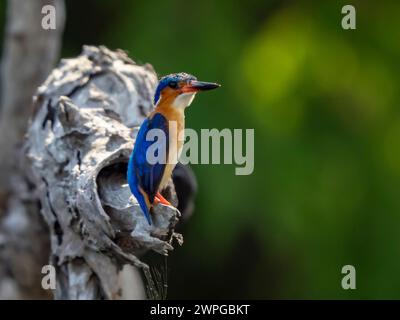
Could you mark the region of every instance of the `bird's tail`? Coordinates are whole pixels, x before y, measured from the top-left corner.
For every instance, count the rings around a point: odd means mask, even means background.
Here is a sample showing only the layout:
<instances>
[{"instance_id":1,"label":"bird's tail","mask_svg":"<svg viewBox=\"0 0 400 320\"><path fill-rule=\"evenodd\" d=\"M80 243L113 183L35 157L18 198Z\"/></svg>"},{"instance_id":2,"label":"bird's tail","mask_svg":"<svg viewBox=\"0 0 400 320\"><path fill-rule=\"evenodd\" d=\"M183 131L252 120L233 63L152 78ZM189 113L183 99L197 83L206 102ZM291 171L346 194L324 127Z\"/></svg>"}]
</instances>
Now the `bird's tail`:
<instances>
[{"instance_id":1,"label":"bird's tail","mask_svg":"<svg viewBox=\"0 0 400 320\"><path fill-rule=\"evenodd\" d=\"M142 190L143 189L139 188L140 196L138 197L138 201L146 219L150 226L151 224L152 226L151 212L152 214L152 204L149 199L146 193L142 192Z\"/></svg>"},{"instance_id":2,"label":"bird's tail","mask_svg":"<svg viewBox=\"0 0 400 320\"><path fill-rule=\"evenodd\" d=\"M144 214L147 221L148 221L149 225L152 225L152 221L150 213L152 213L153 206L151 204L149 208L145 205L145 209L142 208Z\"/></svg>"}]
</instances>

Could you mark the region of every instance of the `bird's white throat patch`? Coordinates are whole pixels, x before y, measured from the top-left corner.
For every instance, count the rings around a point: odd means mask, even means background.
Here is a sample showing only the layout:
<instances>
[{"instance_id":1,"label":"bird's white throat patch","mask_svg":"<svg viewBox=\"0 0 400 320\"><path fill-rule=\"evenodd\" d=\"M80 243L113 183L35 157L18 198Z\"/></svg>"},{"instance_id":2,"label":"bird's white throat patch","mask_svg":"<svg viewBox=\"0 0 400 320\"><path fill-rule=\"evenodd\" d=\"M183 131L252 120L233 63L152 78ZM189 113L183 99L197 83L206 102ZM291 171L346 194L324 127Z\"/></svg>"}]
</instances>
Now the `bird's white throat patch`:
<instances>
[{"instance_id":1,"label":"bird's white throat patch","mask_svg":"<svg viewBox=\"0 0 400 320\"><path fill-rule=\"evenodd\" d=\"M189 106L192 102L194 98L196 93L183 93L181 94L175 98L173 105L176 108L183 109Z\"/></svg>"}]
</instances>

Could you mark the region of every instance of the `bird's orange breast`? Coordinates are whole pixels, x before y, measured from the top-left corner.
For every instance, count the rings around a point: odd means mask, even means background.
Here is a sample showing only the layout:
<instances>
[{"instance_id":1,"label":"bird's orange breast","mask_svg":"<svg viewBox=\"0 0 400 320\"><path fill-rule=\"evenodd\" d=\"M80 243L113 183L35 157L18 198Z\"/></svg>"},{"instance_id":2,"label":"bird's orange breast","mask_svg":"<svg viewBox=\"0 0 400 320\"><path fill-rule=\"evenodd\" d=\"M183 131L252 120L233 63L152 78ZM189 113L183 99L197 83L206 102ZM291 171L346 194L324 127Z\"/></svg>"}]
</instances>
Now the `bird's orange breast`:
<instances>
[{"instance_id":1,"label":"bird's orange breast","mask_svg":"<svg viewBox=\"0 0 400 320\"><path fill-rule=\"evenodd\" d=\"M169 124L169 138L168 159L160 185L160 190L167 184L178 161L182 150L184 139L184 134L185 122L184 111L175 108L168 104L164 102L159 104L153 112L162 114L167 120Z\"/></svg>"}]
</instances>

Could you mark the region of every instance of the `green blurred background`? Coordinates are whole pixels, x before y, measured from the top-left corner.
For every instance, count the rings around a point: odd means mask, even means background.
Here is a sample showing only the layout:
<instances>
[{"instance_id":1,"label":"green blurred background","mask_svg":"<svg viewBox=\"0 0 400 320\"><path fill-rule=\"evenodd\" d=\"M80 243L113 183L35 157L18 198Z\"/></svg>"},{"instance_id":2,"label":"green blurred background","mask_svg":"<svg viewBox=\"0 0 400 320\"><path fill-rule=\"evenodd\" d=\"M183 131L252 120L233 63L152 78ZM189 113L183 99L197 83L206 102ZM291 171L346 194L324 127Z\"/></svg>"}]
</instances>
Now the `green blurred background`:
<instances>
[{"instance_id":1,"label":"green blurred background","mask_svg":"<svg viewBox=\"0 0 400 320\"><path fill-rule=\"evenodd\" d=\"M198 130L202 128L255 128L255 170L251 176L235 176L234 165L192 165L198 177L199 191L192 220L184 228L185 244L169 257L169 298L400 298L400 145L400 95L398 85L400 77L400 2L350 1L357 9L357 30L341 29L341 8L349 1L241 1L221 0L183 1L126 0L114 1L87 0L83 1L67 1L67 24L64 37L63 56L74 56L80 53L82 44L92 44L124 49L139 63L151 62L159 75L183 71L194 74L201 80L220 82L224 87L216 91L199 97L187 112L187 126ZM353 264L357 271L357 290L341 289L342 265ZM4 21L4 2L1 17Z\"/></svg>"}]
</instances>

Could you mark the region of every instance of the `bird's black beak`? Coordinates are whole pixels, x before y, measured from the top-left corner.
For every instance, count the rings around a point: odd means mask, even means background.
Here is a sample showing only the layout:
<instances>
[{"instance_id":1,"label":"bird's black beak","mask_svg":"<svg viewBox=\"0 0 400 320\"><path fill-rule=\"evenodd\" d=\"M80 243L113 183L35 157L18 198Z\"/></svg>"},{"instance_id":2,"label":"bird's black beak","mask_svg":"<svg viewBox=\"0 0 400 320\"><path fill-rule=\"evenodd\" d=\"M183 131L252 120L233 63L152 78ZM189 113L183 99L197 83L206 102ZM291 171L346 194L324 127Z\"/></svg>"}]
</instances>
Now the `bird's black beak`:
<instances>
[{"instance_id":1,"label":"bird's black beak","mask_svg":"<svg viewBox=\"0 0 400 320\"><path fill-rule=\"evenodd\" d=\"M216 83L206 82L199 81L195 80L191 80L186 86L185 85L182 89L183 92L194 92L211 90L220 87L220 85Z\"/></svg>"}]
</instances>

